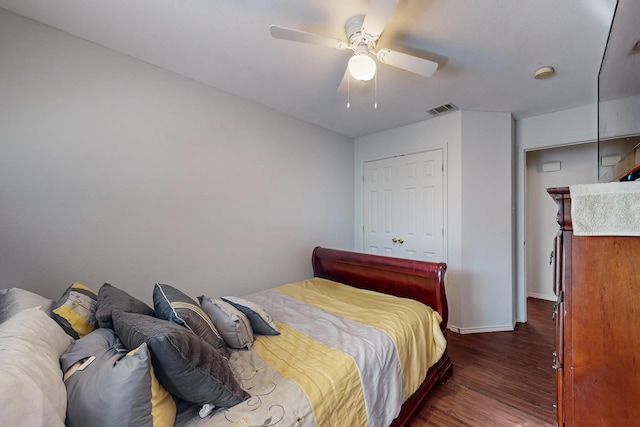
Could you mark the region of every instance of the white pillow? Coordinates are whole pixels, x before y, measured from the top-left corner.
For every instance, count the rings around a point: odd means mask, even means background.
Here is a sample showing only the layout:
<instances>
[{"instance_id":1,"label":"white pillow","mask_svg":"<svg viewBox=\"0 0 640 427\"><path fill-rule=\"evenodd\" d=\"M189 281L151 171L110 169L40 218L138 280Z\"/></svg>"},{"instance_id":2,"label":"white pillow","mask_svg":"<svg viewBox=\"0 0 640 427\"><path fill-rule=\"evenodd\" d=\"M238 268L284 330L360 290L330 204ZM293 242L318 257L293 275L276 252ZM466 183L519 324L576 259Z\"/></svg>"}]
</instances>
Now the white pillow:
<instances>
[{"instance_id":1,"label":"white pillow","mask_svg":"<svg viewBox=\"0 0 640 427\"><path fill-rule=\"evenodd\" d=\"M37 425L64 426L66 413L67 397L59 361L61 355L73 341L54 320L37 308L29 308L13 316L0 325L0 415L3 425L12 426L33 426Z\"/></svg>"}]
</instances>

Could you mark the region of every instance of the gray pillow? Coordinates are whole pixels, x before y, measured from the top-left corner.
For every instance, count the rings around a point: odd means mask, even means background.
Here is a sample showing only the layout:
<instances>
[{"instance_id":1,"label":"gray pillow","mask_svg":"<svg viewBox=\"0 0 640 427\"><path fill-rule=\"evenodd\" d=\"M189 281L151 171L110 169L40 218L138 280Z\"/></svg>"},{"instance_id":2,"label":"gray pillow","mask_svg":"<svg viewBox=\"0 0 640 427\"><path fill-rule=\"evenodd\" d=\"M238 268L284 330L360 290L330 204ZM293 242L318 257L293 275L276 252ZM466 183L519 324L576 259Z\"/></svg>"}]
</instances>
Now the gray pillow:
<instances>
[{"instance_id":1,"label":"gray pillow","mask_svg":"<svg viewBox=\"0 0 640 427\"><path fill-rule=\"evenodd\" d=\"M200 404L210 404L220 407L231 407L249 398L249 394L241 388L229 366L227 361L215 348L191 331L173 322L134 313L115 312L113 318L116 333L128 348L136 348L144 342L149 346L153 365L158 379L165 388L178 397L188 402Z\"/></svg>"},{"instance_id":2,"label":"gray pillow","mask_svg":"<svg viewBox=\"0 0 640 427\"><path fill-rule=\"evenodd\" d=\"M61 356L60 360L65 377L65 382L67 393L67 408L66 425L70 427L79 426L105 427L118 426L174 426L176 414L176 404L171 394L160 385L154 374L148 347L144 342L134 351L129 352L111 329L101 328L90 333L77 341ZM75 370L84 363L88 363L85 368ZM90 357L96 358L88 364Z\"/></svg>"},{"instance_id":3,"label":"gray pillow","mask_svg":"<svg viewBox=\"0 0 640 427\"><path fill-rule=\"evenodd\" d=\"M229 303L246 315L249 320L254 333L265 335L278 335L280 334L275 323L267 311L258 304L239 297L227 296L220 299Z\"/></svg>"},{"instance_id":4,"label":"gray pillow","mask_svg":"<svg viewBox=\"0 0 640 427\"><path fill-rule=\"evenodd\" d=\"M154 288L153 294L154 308L156 317L176 323L186 327L202 338L217 349L222 352L223 355L228 356L229 352L221 336L211 320L198 304L198 303L182 292L174 287L169 285L157 283Z\"/></svg>"},{"instance_id":5,"label":"gray pillow","mask_svg":"<svg viewBox=\"0 0 640 427\"><path fill-rule=\"evenodd\" d=\"M126 292L107 283L106 283L98 290L96 317L98 324L100 328L114 328L112 318L112 312L117 311L136 313L152 316L154 316L154 310L144 303Z\"/></svg>"},{"instance_id":6,"label":"gray pillow","mask_svg":"<svg viewBox=\"0 0 640 427\"><path fill-rule=\"evenodd\" d=\"M228 346L235 349L240 349L245 348L249 349L253 346L254 338L250 322L246 315L232 305L224 301L217 299L211 299L205 296L198 297L201 307L213 322Z\"/></svg>"},{"instance_id":7,"label":"gray pillow","mask_svg":"<svg viewBox=\"0 0 640 427\"><path fill-rule=\"evenodd\" d=\"M45 313L50 314L50 308L54 301L32 292L19 288L10 288L6 289L0 290L0 324L12 317L14 315L28 308L40 307Z\"/></svg>"},{"instance_id":8,"label":"gray pillow","mask_svg":"<svg viewBox=\"0 0 640 427\"><path fill-rule=\"evenodd\" d=\"M67 398L60 368L59 359L69 346L73 340L58 324L45 313L35 307L22 310L0 325L0 424L4 426L57 426L64 427Z\"/></svg>"}]
</instances>

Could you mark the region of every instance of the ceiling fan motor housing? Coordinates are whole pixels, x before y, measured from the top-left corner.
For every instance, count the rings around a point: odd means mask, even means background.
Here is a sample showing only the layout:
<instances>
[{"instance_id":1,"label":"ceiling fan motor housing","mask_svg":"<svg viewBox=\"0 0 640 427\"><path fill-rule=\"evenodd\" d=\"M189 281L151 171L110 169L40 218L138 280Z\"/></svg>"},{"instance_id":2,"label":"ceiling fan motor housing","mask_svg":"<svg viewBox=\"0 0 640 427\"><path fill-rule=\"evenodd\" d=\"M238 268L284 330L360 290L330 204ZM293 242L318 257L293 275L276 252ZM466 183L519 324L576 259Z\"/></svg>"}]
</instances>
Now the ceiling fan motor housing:
<instances>
[{"instance_id":1,"label":"ceiling fan motor housing","mask_svg":"<svg viewBox=\"0 0 640 427\"><path fill-rule=\"evenodd\" d=\"M362 27L364 20L364 15L357 15L348 19L345 25L345 32L350 43L356 54L360 54L357 49L363 45L369 50L374 49L376 40L365 33Z\"/></svg>"}]
</instances>

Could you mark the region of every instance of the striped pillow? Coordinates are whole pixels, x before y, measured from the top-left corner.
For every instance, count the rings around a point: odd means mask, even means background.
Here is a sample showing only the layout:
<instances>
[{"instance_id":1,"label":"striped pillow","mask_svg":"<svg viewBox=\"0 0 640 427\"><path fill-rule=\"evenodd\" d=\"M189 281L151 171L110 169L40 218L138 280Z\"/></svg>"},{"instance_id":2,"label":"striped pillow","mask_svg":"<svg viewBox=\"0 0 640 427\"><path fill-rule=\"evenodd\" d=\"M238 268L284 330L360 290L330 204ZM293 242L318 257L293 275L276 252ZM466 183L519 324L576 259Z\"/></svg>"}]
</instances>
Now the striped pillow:
<instances>
[{"instance_id":1,"label":"striped pillow","mask_svg":"<svg viewBox=\"0 0 640 427\"><path fill-rule=\"evenodd\" d=\"M91 332L98 327L96 318L97 298L97 294L91 289L80 283L72 283L66 290L62 296L52 307L52 312L51 317L71 336L76 339L81 338Z\"/></svg>"},{"instance_id":2,"label":"striped pillow","mask_svg":"<svg viewBox=\"0 0 640 427\"><path fill-rule=\"evenodd\" d=\"M196 301L171 285L157 283L154 288L153 295L154 306L156 317L161 319L170 321L186 327L212 345L226 356L228 355L228 350L223 339L211 320Z\"/></svg>"}]
</instances>

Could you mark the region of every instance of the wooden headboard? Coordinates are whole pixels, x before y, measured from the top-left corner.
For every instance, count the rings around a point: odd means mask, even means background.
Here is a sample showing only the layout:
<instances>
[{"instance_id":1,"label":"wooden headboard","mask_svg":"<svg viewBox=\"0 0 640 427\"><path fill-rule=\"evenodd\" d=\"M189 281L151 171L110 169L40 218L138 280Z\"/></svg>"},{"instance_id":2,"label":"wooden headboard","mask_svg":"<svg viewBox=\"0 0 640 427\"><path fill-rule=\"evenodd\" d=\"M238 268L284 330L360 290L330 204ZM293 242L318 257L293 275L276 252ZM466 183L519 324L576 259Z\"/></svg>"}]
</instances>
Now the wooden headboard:
<instances>
[{"instance_id":1,"label":"wooden headboard","mask_svg":"<svg viewBox=\"0 0 640 427\"><path fill-rule=\"evenodd\" d=\"M421 302L438 311L442 317L441 328L446 331L448 319L448 310L444 282L444 276L446 269L446 263L436 263L397 258L317 247L313 250L312 261L314 276L361 288L413 299Z\"/></svg>"}]
</instances>

